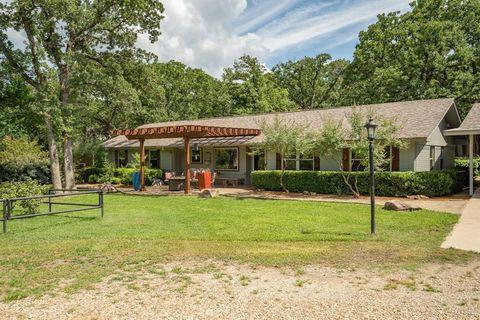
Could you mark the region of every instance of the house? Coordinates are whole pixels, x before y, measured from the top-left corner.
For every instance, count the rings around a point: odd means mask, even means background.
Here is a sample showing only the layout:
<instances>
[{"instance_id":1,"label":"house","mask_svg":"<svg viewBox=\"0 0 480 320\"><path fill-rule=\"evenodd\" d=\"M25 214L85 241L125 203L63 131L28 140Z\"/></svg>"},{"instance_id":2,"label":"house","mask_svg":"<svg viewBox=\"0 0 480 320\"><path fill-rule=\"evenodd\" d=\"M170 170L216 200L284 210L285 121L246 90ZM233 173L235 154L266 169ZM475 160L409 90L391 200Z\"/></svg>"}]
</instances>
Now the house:
<instances>
[{"instance_id":1,"label":"house","mask_svg":"<svg viewBox=\"0 0 480 320\"><path fill-rule=\"evenodd\" d=\"M211 130L222 128L260 129L262 122L272 122L276 116L286 120L309 125L312 130L320 130L326 120L342 121L346 127L348 114L355 108L363 113L372 112L378 117L393 119L399 126L398 137L407 140L407 148L400 150L390 148L390 164L384 169L392 171L426 171L453 168L457 144L465 144L463 137L447 136L443 131L460 127L461 120L453 99L435 99L345 107L253 115L224 117L207 119L153 123L141 126L135 130L117 131L119 135L107 141L103 145L108 151L108 159L118 167L125 166L132 161L133 154L139 151L140 145L139 140L143 140L145 151L145 163L147 167L156 168L177 172L185 172L185 142L181 134L136 136L132 132L160 132L155 128L172 128L186 126L202 126ZM293 155L284 160L270 150L252 156L249 151L251 146L262 140L262 133L247 135L236 134L232 135L206 135L191 136L189 157L191 168L207 168L220 172L221 176L240 180L249 185L251 171L265 169L270 170L279 169L282 159L288 170L350 170L355 164L355 154L346 149L339 153L336 159L330 159L319 155L303 158Z\"/></svg>"}]
</instances>

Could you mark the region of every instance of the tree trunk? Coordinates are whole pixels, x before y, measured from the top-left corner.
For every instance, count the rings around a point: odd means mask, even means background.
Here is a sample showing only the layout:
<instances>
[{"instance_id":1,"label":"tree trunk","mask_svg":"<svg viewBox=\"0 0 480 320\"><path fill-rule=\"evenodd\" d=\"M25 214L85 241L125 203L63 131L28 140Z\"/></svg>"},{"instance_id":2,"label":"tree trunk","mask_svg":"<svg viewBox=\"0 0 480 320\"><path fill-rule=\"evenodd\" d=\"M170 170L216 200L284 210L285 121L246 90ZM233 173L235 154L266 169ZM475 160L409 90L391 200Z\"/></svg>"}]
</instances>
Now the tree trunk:
<instances>
[{"instance_id":1,"label":"tree trunk","mask_svg":"<svg viewBox=\"0 0 480 320\"><path fill-rule=\"evenodd\" d=\"M67 132L63 132L63 147L64 163L64 167L65 189L76 189L75 180L74 170L73 151L73 146L72 141ZM60 86L60 98L61 106L63 117L64 125L69 126L70 122L71 113L68 109L69 97L69 93L70 93L68 84L69 76L69 70L67 65L59 66L60 72L59 76Z\"/></svg>"},{"instance_id":2,"label":"tree trunk","mask_svg":"<svg viewBox=\"0 0 480 320\"><path fill-rule=\"evenodd\" d=\"M63 145L64 163L65 188L68 189L76 189L74 171L73 153L73 149L72 142L67 136L66 138L65 136Z\"/></svg>"},{"instance_id":3,"label":"tree trunk","mask_svg":"<svg viewBox=\"0 0 480 320\"><path fill-rule=\"evenodd\" d=\"M285 187L284 182L284 177L285 169L284 158L282 154L281 167L281 169L280 184L284 192L289 193L289 190Z\"/></svg>"},{"instance_id":4,"label":"tree trunk","mask_svg":"<svg viewBox=\"0 0 480 320\"><path fill-rule=\"evenodd\" d=\"M47 133L47 137L49 150L50 166L52 182L54 189L62 189L62 184L60 170L60 162L59 162L57 146L54 132L52 124L50 119L47 116L45 119Z\"/></svg>"}]
</instances>

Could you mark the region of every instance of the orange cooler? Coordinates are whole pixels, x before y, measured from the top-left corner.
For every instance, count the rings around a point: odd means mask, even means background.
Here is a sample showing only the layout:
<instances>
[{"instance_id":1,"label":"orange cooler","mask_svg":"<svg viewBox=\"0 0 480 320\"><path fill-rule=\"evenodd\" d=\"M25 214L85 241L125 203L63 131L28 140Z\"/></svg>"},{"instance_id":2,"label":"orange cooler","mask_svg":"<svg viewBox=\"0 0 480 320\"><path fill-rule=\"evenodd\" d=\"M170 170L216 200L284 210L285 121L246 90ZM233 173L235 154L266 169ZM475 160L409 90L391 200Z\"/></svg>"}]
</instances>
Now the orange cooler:
<instances>
[{"instance_id":1,"label":"orange cooler","mask_svg":"<svg viewBox=\"0 0 480 320\"><path fill-rule=\"evenodd\" d=\"M206 171L204 172L200 172L198 175L198 185L200 190L211 188L212 173L210 171Z\"/></svg>"}]
</instances>

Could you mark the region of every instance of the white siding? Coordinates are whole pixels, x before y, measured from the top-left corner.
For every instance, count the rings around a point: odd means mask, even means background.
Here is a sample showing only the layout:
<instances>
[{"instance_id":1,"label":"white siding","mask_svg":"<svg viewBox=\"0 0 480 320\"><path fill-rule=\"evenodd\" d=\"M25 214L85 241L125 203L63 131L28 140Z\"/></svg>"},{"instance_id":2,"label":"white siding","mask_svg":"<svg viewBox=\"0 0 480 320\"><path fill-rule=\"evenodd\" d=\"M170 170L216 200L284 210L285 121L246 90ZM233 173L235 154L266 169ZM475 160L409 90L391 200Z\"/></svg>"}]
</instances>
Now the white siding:
<instances>
[{"instance_id":1,"label":"white siding","mask_svg":"<svg viewBox=\"0 0 480 320\"><path fill-rule=\"evenodd\" d=\"M430 171L430 146L429 146L424 143L417 141L415 144L415 156L414 167L414 171Z\"/></svg>"},{"instance_id":2,"label":"white siding","mask_svg":"<svg viewBox=\"0 0 480 320\"><path fill-rule=\"evenodd\" d=\"M272 151L268 151L267 154L267 170L275 170L276 168L276 153Z\"/></svg>"},{"instance_id":3,"label":"white siding","mask_svg":"<svg viewBox=\"0 0 480 320\"><path fill-rule=\"evenodd\" d=\"M399 152L399 171L414 171L415 169L414 165L415 161L415 148L416 144L415 141L408 141L406 146L404 149L400 149Z\"/></svg>"},{"instance_id":4,"label":"white siding","mask_svg":"<svg viewBox=\"0 0 480 320\"><path fill-rule=\"evenodd\" d=\"M340 171L341 164L342 158L342 152L338 152L337 157L336 159L331 158L327 158L323 156L320 156L320 170L323 171Z\"/></svg>"},{"instance_id":5,"label":"white siding","mask_svg":"<svg viewBox=\"0 0 480 320\"><path fill-rule=\"evenodd\" d=\"M164 170L172 170L172 162L173 156L171 152L167 150L161 150L160 157L160 168Z\"/></svg>"}]
</instances>

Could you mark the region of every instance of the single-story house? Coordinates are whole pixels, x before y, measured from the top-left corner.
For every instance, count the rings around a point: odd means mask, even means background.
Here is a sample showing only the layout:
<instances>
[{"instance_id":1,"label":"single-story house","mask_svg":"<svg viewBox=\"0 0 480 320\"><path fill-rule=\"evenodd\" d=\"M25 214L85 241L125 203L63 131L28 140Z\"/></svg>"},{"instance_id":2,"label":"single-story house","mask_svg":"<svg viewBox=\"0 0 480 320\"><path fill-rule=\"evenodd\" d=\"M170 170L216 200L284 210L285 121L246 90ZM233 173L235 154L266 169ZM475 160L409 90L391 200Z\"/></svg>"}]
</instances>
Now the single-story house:
<instances>
[{"instance_id":1,"label":"single-story house","mask_svg":"<svg viewBox=\"0 0 480 320\"><path fill-rule=\"evenodd\" d=\"M121 130L114 133L118 135L102 144L108 150L108 159L118 167L126 166L132 160L133 154L143 147L145 154L145 166L152 168L157 168L177 172L184 172L187 164L192 168L206 168L220 172L221 176L238 179L246 184L250 183L250 173L255 170L272 170L279 169L282 161L288 170L350 170L355 163L355 156L348 148L338 153L337 159L326 158L320 154L305 158L294 155L282 160L273 150L269 150L252 156L249 150L254 144L262 141L261 124L271 122L277 117L286 120L310 125L311 130L320 130L327 120L341 121L346 127L348 115L354 108L361 112L371 112L378 117L393 119L399 126L398 137L407 141L407 148L399 150L390 148L390 164L386 170L395 171L426 171L453 168L455 155L461 155L462 149L457 146L467 144L465 136L445 134L446 131L461 127L462 122L453 99L445 99L423 100L322 109L252 115L234 116L195 120L175 121L146 124L131 130ZM204 130L202 134L188 134L188 143L184 140L185 135L177 130L196 126L199 131ZM218 133L222 130L237 130L232 134ZM186 144L190 150L185 152ZM186 154L190 161L186 162Z\"/></svg>"}]
</instances>

